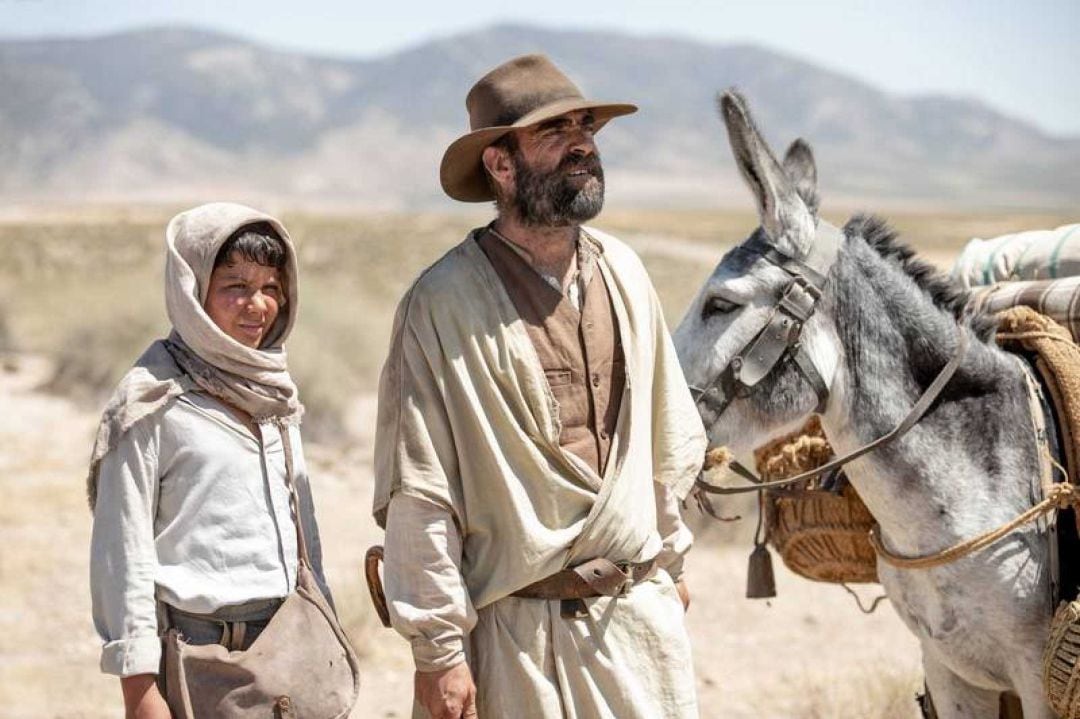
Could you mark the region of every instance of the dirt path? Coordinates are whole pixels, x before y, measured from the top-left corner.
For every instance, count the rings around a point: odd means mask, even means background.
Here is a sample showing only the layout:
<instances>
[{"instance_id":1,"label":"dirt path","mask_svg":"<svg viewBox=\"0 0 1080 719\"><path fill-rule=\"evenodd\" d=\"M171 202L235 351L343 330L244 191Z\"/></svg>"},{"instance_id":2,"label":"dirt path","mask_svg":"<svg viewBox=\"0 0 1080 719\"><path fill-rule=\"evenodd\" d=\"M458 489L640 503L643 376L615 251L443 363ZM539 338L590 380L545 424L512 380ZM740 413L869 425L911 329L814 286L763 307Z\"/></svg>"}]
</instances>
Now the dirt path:
<instances>
[{"instance_id":1,"label":"dirt path","mask_svg":"<svg viewBox=\"0 0 1080 719\"><path fill-rule=\"evenodd\" d=\"M33 390L47 374L48 364L35 358L21 358L18 372L0 373L0 481L5 500L0 506L0 704L2 717L119 717L120 697L116 680L98 673L99 642L90 623L87 566L90 518L82 482L97 414ZM691 552L687 571L695 601L687 619L694 645L702 717L818 717L863 719L916 716L912 698L919 681L917 647L887 603L873 616L862 616L841 588L802 581L777 565L779 597L769 603L743 599L747 547L703 545ZM307 447L329 575L344 622L363 655L363 689L354 717L409 717L412 671L407 646L396 634L377 625L358 571L364 551L380 534L370 518L374 408L371 398L359 399L352 418L358 438L346 453Z\"/></svg>"}]
</instances>

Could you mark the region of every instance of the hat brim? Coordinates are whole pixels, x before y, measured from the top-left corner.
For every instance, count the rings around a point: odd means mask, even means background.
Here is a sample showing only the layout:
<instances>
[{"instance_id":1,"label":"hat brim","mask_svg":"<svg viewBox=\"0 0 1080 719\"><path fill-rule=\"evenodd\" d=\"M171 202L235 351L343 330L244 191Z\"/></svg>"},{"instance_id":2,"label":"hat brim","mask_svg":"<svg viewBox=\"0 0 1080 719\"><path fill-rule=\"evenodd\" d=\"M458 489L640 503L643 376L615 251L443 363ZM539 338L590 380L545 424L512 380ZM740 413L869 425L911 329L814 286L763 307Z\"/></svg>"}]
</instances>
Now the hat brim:
<instances>
[{"instance_id":1,"label":"hat brim","mask_svg":"<svg viewBox=\"0 0 1080 719\"><path fill-rule=\"evenodd\" d=\"M637 106L625 103L601 103L580 98L567 98L542 106L523 116L511 125L482 128L471 132L455 140L444 153L440 168L440 179L442 187L448 196L456 200L467 202L492 201L494 197L487 180L482 162L482 154L484 149L511 131L537 124L566 113L586 109L593 110L596 123L595 131L599 131L611 118L636 113Z\"/></svg>"}]
</instances>

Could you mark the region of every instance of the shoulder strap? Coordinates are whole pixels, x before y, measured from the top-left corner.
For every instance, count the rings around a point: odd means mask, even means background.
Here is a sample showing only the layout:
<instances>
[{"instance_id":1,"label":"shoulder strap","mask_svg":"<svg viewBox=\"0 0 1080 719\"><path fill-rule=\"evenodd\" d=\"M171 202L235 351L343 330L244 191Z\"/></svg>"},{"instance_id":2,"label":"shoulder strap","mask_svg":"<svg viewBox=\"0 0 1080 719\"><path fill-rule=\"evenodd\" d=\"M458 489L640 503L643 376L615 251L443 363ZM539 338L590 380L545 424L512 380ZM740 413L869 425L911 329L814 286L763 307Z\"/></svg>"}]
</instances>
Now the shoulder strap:
<instances>
[{"instance_id":1,"label":"shoulder strap","mask_svg":"<svg viewBox=\"0 0 1080 719\"><path fill-rule=\"evenodd\" d=\"M303 526L301 507L295 484L293 454L288 426L279 422L278 427L282 441L286 468L286 483L290 493L290 505L296 530L299 558L309 569L313 567L308 553Z\"/></svg>"}]
</instances>

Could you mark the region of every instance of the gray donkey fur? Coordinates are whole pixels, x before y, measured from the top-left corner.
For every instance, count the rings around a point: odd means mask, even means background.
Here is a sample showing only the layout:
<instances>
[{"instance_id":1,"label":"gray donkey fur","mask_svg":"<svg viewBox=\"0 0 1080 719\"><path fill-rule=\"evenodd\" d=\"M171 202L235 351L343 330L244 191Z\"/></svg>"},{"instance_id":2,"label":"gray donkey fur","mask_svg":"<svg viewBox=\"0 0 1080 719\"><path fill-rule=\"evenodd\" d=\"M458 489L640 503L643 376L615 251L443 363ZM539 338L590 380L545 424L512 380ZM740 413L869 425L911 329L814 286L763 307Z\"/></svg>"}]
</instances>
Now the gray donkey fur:
<instances>
[{"instance_id":1,"label":"gray donkey fur","mask_svg":"<svg viewBox=\"0 0 1080 719\"><path fill-rule=\"evenodd\" d=\"M959 332L969 334L969 348L959 369L924 418L902 438L848 465L847 475L879 523L884 544L895 553L912 557L933 553L1005 523L1032 506L1038 483L1038 458L1023 370L1015 359L992 344L994 323L985 317L959 321L965 295L899 243L882 221L857 216L844 227L845 238L815 313L803 331L803 342L830 390L821 424L837 454L847 453L888 432L899 423L957 348ZM927 683L940 717L997 717L998 694L1009 689L1020 696L1026 719L1053 717L1042 692L1041 659L1051 614L1048 580L1048 553L1042 529L1031 523L978 553L939 568L899 570L879 561L879 577L900 617L920 640ZM675 332L675 341L688 383L704 387L762 327L787 276L761 258L733 250L723 257ZM720 102L738 166L754 193L761 221L758 232L783 254L800 259L812 248L817 221L816 172L810 148L800 140L793 144L781 166L752 123L744 100L731 91ZM710 443L743 455L765 441L800 427L817 406L812 386L791 362L779 365L744 398L733 400L710 431Z\"/></svg>"}]
</instances>

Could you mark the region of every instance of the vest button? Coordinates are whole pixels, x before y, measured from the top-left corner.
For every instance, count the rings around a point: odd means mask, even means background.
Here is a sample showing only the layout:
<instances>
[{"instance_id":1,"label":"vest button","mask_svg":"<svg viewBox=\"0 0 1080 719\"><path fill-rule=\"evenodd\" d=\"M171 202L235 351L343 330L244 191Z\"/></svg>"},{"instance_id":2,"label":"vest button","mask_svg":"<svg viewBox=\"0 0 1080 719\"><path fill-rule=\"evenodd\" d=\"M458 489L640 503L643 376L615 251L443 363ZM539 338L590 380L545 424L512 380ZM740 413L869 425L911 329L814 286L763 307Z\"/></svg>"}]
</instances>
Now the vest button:
<instances>
[{"instance_id":1,"label":"vest button","mask_svg":"<svg viewBox=\"0 0 1080 719\"><path fill-rule=\"evenodd\" d=\"M592 384L595 388L600 386L600 377L598 373L593 373L592 378Z\"/></svg>"}]
</instances>

